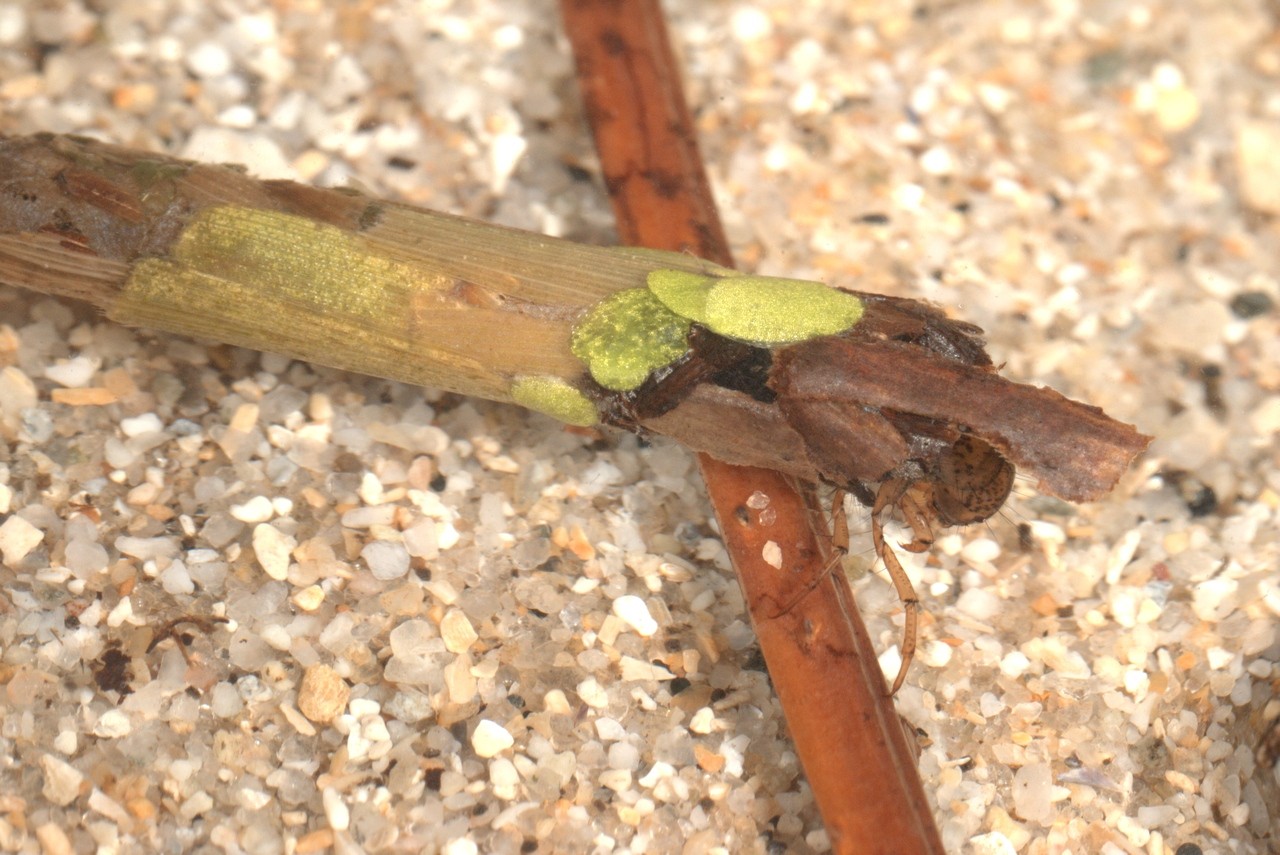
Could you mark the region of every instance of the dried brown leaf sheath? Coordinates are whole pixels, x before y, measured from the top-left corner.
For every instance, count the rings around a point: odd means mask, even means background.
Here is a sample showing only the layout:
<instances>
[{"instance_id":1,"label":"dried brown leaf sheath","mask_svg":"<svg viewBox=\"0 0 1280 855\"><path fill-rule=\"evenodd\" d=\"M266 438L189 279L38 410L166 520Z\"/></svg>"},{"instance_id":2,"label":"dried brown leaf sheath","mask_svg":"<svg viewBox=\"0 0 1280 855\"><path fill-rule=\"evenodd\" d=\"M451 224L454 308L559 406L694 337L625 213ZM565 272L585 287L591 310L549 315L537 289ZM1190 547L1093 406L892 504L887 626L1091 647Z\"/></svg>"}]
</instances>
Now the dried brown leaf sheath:
<instances>
[{"instance_id":1,"label":"dried brown leaf sheath","mask_svg":"<svg viewBox=\"0 0 1280 855\"><path fill-rule=\"evenodd\" d=\"M866 413L885 410L959 423L994 446L1004 457L1039 480L1038 488L1073 502L1097 498L1108 491L1150 439L1128 426L1115 422L1096 408L1070 400L1049 389L1014 383L988 370L953 361L932 352L896 341L873 342L828 338L797 345L780 353L778 363L779 394L783 397L826 402L860 401ZM848 365L859 365L859 371L841 370ZM878 442L875 446L881 450L892 443ZM848 473L855 478L865 477L857 470Z\"/></svg>"}]
</instances>

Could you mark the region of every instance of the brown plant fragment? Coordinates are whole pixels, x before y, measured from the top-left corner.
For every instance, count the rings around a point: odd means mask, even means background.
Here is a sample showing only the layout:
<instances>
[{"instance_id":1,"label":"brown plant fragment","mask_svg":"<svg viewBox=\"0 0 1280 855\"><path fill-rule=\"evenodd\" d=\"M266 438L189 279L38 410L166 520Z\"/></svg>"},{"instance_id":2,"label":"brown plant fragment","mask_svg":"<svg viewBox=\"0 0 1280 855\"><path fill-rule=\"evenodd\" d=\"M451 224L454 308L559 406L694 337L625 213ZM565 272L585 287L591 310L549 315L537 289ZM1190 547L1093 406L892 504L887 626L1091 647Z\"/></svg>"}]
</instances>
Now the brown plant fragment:
<instances>
[{"instance_id":1,"label":"brown plant fragment","mask_svg":"<svg viewBox=\"0 0 1280 855\"><path fill-rule=\"evenodd\" d=\"M766 660L835 852L932 854L944 851L904 733L883 690L883 679L843 574L829 572L833 559L812 485L818 478L795 431L765 395L749 395L737 381L727 386L699 381L672 405L668 400L637 417L644 429L677 428L682 442L702 452L700 464ZM692 252L731 267L732 263L702 166L659 6L655 1L563 0L561 7L577 61L579 80L624 242ZM646 176L674 176L684 192L669 194ZM768 544L781 549L786 573L761 559ZM798 474L801 484L780 473Z\"/></svg>"},{"instance_id":2,"label":"brown plant fragment","mask_svg":"<svg viewBox=\"0 0 1280 855\"><path fill-rule=\"evenodd\" d=\"M781 398L796 401L850 401L883 414L911 414L920 426L928 423L963 428L991 445L1002 457L1037 479L1039 489L1070 501L1093 500L1108 492L1150 440L1132 427L1109 418L1098 408L1071 400L1050 389L1015 383L982 366L968 365L900 341L858 341L828 336L784 349L777 356L772 383ZM834 482L864 480L864 470L852 463L846 472L823 472L823 477ZM828 456L819 450L810 452L810 458Z\"/></svg>"}]
</instances>

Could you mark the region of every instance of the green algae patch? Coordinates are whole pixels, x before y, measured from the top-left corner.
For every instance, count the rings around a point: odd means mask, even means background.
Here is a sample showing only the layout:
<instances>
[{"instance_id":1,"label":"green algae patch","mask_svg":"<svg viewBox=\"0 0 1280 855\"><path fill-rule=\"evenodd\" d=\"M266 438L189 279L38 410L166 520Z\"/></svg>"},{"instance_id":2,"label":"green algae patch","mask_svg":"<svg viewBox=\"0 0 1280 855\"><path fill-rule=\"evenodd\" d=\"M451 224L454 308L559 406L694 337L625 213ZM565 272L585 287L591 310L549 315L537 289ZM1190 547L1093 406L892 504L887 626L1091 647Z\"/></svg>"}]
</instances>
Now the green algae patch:
<instances>
[{"instance_id":1,"label":"green algae patch","mask_svg":"<svg viewBox=\"0 0 1280 855\"><path fill-rule=\"evenodd\" d=\"M707 307L708 296L714 283L721 281L720 277L669 269L651 271L646 278L647 287L668 309L680 316L706 325Z\"/></svg>"},{"instance_id":2,"label":"green algae patch","mask_svg":"<svg viewBox=\"0 0 1280 855\"><path fill-rule=\"evenodd\" d=\"M572 331L571 350L587 367L593 379L605 388L614 391L629 391L641 385L651 372L672 362L686 352L690 320L671 311L647 289L637 288L622 291L598 303Z\"/></svg>"},{"instance_id":3,"label":"green algae patch","mask_svg":"<svg viewBox=\"0 0 1280 855\"><path fill-rule=\"evenodd\" d=\"M672 312L703 325L715 333L744 342L766 347L790 344L847 330L860 320L864 309L862 301L854 295L812 281L760 276L709 276L673 270L658 270L650 273L646 280L649 290Z\"/></svg>"},{"instance_id":4,"label":"green algae patch","mask_svg":"<svg viewBox=\"0 0 1280 855\"><path fill-rule=\"evenodd\" d=\"M586 395L562 378L550 376L523 376L515 378L511 387L511 394L514 401L524 407L550 416L568 424L580 426L590 426L598 423L598 414L595 406Z\"/></svg>"}]
</instances>

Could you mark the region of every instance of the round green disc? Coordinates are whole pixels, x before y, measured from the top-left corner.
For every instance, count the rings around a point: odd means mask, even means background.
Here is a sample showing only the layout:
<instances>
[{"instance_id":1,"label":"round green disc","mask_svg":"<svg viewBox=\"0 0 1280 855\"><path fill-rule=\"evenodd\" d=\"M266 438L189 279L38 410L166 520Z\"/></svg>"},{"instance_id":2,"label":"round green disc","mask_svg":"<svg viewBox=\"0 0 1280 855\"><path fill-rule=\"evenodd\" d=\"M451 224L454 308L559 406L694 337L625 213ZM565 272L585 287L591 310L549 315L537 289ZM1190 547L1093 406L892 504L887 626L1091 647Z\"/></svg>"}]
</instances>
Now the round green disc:
<instances>
[{"instance_id":1,"label":"round green disc","mask_svg":"<svg viewBox=\"0 0 1280 855\"><path fill-rule=\"evenodd\" d=\"M591 375L601 386L614 391L629 391L642 384L650 372L675 360L686 352L690 321L669 310L649 290L639 288L622 291L598 303L572 331L571 350L587 367Z\"/></svg>"},{"instance_id":2,"label":"round green disc","mask_svg":"<svg viewBox=\"0 0 1280 855\"><path fill-rule=\"evenodd\" d=\"M673 312L702 324L717 334L756 345L768 347L799 342L820 336L842 332L857 323L863 312L863 302L855 295L812 281L750 275L717 277L672 270L659 270L648 274L648 288Z\"/></svg>"},{"instance_id":3,"label":"round green disc","mask_svg":"<svg viewBox=\"0 0 1280 855\"><path fill-rule=\"evenodd\" d=\"M515 379L511 386L511 395L515 402L529 409L543 413L571 425L590 426L598 422L598 414L595 406L586 395L562 378L550 376L522 376Z\"/></svg>"}]
</instances>

